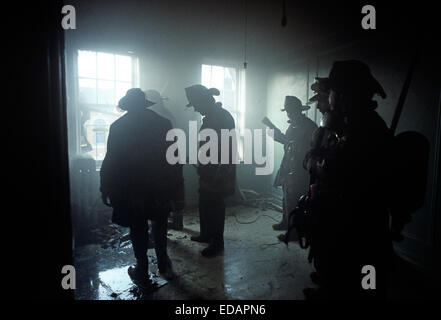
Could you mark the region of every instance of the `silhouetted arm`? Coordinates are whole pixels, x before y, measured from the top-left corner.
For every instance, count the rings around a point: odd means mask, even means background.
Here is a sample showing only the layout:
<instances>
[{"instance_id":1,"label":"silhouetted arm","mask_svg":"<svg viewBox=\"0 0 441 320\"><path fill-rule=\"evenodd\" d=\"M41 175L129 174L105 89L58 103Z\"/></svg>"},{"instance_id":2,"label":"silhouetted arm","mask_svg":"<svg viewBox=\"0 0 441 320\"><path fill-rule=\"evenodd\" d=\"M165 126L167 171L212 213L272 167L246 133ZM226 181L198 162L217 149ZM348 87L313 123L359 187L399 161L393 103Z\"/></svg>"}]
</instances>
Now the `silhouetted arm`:
<instances>
[{"instance_id":1,"label":"silhouetted arm","mask_svg":"<svg viewBox=\"0 0 441 320\"><path fill-rule=\"evenodd\" d=\"M115 160L116 162L115 155L116 143L116 139L114 131L111 126L109 130L106 155L102 163L100 171L100 188L102 199L104 204L110 205L108 199L112 191L113 186L115 182L114 180Z\"/></svg>"}]
</instances>

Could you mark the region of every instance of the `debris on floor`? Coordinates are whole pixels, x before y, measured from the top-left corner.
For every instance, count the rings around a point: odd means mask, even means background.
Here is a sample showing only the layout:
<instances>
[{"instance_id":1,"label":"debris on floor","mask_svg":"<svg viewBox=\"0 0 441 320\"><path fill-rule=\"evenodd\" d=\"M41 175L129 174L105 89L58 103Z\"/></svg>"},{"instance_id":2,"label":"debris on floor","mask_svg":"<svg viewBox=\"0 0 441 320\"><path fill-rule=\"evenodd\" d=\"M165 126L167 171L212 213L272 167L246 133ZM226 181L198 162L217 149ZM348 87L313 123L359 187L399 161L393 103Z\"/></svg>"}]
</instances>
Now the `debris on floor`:
<instances>
[{"instance_id":1,"label":"debris on floor","mask_svg":"<svg viewBox=\"0 0 441 320\"><path fill-rule=\"evenodd\" d=\"M109 248L122 248L131 246L131 242L130 237L129 228L122 227L115 224L109 224L100 228L96 228L91 230L91 232L94 236L94 241L91 243L96 243L101 245L104 249ZM154 243L150 238L149 241L148 248L154 248ZM151 232L151 228L149 228L149 232Z\"/></svg>"},{"instance_id":2,"label":"debris on floor","mask_svg":"<svg viewBox=\"0 0 441 320\"><path fill-rule=\"evenodd\" d=\"M240 189L244 197L243 205L258 208L264 211L268 210L272 210L280 212L283 212L283 207L282 200L272 195L268 195L262 194L250 189Z\"/></svg>"},{"instance_id":3,"label":"debris on floor","mask_svg":"<svg viewBox=\"0 0 441 320\"><path fill-rule=\"evenodd\" d=\"M91 232L94 236L94 242L100 244L104 248L112 247L113 248L120 247L120 244L129 239L129 235L127 229L114 224L110 224L100 227L102 228L96 228L91 230Z\"/></svg>"},{"instance_id":4,"label":"debris on floor","mask_svg":"<svg viewBox=\"0 0 441 320\"><path fill-rule=\"evenodd\" d=\"M279 218L280 213L272 209L263 210L257 207L241 205L228 207L225 222L225 250L223 254L210 259L201 256L201 252L207 245L192 241L190 237L199 233L199 225L197 209L189 209L184 216L184 227L182 231L168 230L168 255L172 261L175 278L168 281L159 275L155 250L148 250L149 268L153 281L157 283L157 290L150 294L144 294L133 284L127 272L128 267L136 262L132 246L128 244L127 229L116 227L102 228L98 234L109 237L106 241L80 246L75 249L75 266L77 273L77 287L74 298L81 300L160 300L167 299L176 300L199 299L303 299L303 288L312 284L309 278L312 267L307 261L307 252L294 245L281 245L276 238L277 234L272 228L272 219Z\"/></svg>"}]
</instances>

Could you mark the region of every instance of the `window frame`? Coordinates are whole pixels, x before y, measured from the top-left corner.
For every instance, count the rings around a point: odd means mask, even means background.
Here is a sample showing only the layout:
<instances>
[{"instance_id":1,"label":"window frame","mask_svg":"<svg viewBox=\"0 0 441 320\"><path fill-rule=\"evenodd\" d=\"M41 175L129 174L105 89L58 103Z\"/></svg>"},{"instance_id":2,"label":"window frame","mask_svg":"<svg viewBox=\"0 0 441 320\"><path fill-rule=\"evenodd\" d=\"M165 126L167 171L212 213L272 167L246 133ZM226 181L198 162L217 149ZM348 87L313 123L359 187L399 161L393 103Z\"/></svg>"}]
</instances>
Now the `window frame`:
<instances>
[{"instance_id":1,"label":"window frame","mask_svg":"<svg viewBox=\"0 0 441 320\"><path fill-rule=\"evenodd\" d=\"M243 145L245 125L246 107L246 73L244 68L237 64L225 62L209 60L205 59L201 64L200 70L201 80L201 84L204 85L202 77L202 72L203 66L209 66L212 68L215 66L225 68L231 68L235 70L236 74L236 84L235 111L231 111L231 106L225 105L223 103L223 107L232 114L236 121L235 126L238 133L238 150L240 161L243 161ZM218 90L221 91L221 97L224 93L220 89Z\"/></svg>"},{"instance_id":2,"label":"window frame","mask_svg":"<svg viewBox=\"0 0 441 320\"><path fill-rule=\"evenodd\" d=\"M77 124L77 133L76 146L78 154L88 154L92 156L96 162L96 167L98 171L102 163L102 159L98 159L97 146L96 141L88 141L93 149L87 152L83 152L81 149L81 142L83 135L88 139L86 127L91 125L84 125L84 131L83 133L81 112L86 112L102 114L104 118L109 117L113 117L114 118L112 122L124 114L124 111L118 110L116 104L98 104L98 82L100 79L96 73L97 78L81 77L79 75L79 51L88 51L96 53L96 59L98 59L98 53L112 54L114 58L114 66L116 66L116 55L126 56L131 58L131 75L130 88L139 87L139 58L131 51L124 52L120 50L105 50L94 48L79 48L74 51L73 62L75 99ZM80 79L90 79L96 81L96 95L95 99L96 103L92 103L80 102ZM103 79L100 80L111 81L114 83L114 93L116 96L116 84L119 82L123 82L130 83L127 81L120 81L116 79L116 74L113 80ZM111 122L108 122L105 131L105 142L107 142L109 130ZM96 62L96 71L98 70L98 66ZM117 102L119 98L115 96ZM88 121L93 120L91 117ZM116 73L116 67L114 71Z\"/></svg>"}]
</instances>

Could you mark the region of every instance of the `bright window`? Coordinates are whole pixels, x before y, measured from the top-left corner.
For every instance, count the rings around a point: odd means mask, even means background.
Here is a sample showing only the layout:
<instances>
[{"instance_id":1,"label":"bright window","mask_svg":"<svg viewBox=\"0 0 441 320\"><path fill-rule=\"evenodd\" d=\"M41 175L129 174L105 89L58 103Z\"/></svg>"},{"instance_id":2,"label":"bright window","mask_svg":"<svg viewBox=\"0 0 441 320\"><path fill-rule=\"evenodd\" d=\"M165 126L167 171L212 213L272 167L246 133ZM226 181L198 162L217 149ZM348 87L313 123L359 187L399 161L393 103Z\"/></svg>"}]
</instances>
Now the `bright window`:
<instances>
[{"instance_id":1,"label":"bright window","mask_svg":"<svg viewBox=\"0 0 441 320\"><path fill-rule=\"evenodd\" d=\"M128 89L138 86L137 75L137 59L129 55L122 55L102 52L79 50L77 64L78 94L78 100L81 118L81 143L80 147L83 153L89 154L97 161L98 168L106 153L106 143L110 124L123 114L117 107L118 101L124 96Z\"/></svg>"},{"instance_id":2,"label":"bright window","mask_svg":"<svg viewBox=\"0 0 441 320\"><path fill-rule=\"evenodd\" d=\"M107 53L90 51L84 51L80 50L78 53L78 74L79 96L79 102L85 104L93 104L95 105L115 107L119 99L124 96L127 90L133 87L135 81L134 76L135 76L134 67L134 57Z\"/></svg>"},{"instance_id":3,"label":"bright window","mask_svg":"<svg viewBox=\"0 0 441 320\"><path fill-rule=\"evenodd\" d=\"M236 128L240 134L238 146L240 158L242 159L243 155L243 142L242 135L245 128L245 74L244 70L239 70L236 68L202 64L201 80L201 84L208 88L217 88L220 92L220 96L215 97L217 101L221 102L224 108L230 112L235 121Z\"/></svg>"}]
</instances>

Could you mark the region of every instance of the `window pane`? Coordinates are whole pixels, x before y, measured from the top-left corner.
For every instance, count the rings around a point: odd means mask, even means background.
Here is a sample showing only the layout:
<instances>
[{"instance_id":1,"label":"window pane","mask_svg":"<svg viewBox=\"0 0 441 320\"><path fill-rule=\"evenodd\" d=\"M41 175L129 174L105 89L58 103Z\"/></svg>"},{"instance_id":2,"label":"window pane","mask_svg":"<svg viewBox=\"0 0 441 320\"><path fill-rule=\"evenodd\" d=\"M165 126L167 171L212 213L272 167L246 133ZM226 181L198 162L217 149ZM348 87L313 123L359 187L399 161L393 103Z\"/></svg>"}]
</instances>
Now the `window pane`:
<instances>
[{"instance_id":1,"label":"window pane","mask_svg":"<svg viewBox=\"0 0 441 320\"><path fill-rule=\"evenodd\" d=\"M132 80L132 61L131 57L127 56L124 56L116 55L116 80L121 81L126 81L131 82Z\"/></svg>"},{"instance_id":2,"label":"window pane","mask_svg":"<svg viewBox=\"0 0 441 320\"><path fill-rule=\"evenodd\" d=\"M95 134L95 143L96 147L100 146L104 146L105 147L106 142L106 138L107 132L108 130L106 121L102 119L96 119L93 123L93 131Z\"/></svg>"},{"instance_id":3,"label":"window pane","mask_svg":"<svg viewBox=\"0 0 441 320\"><path fill-rule=\"evenodd\" d=\"M233 68L225 68L225 75L224 90L228 90L235 91L236 89L236 70Z\"/></svg>"},{"instance_id":4,"label":"window pane","mask_svg":"<svg viewBox=\"0 0 441 320\"><path fill-rule=\"evenodd\" d=\"M104 114L99 112L95 112L91 111L90 114L90 118L85 123L85 135L92 146L92 150L86 152L96 160L103 160L106 153L107 147L107 142L110 124L114 122L118 117L108 114Z\"/></svg>"},{"instance_id":5,"label":"window pane","mask_svg":"<svg viewBox=\"0 0 441 320\"><path fill-rule=\"evenodd\" d=\"M211 66L207 65L202 65L202 69L201 84L209 88L211 87Z\"/></svg>"},{"instance_id":6,"label":"window pane","mask_svg":"<svg viewBox=\"0 0 441 320\"><path fill-rule=\"evenodd\" d=\"M127 82L116 82L116 105L120 99L124 96L125 96L126 92L131 88L131 83Z\"/></svg>"},{"instance_id":7,"label":"window pane","mask_svg":"<svg viewBox=\"0 0 441 320\"><path fill-rule=\"evenodd\" d=\"M105 145L106 143L105 138L106 138L105 136L105 132L98 132L97 130L96 135L96 143L97 147L99 145Z\"/></svg>"},{"instance_id":8,"label":"window pane","mask_svg":"<svg viewBox=\"0 0 441 320\"><path fill-rule=\"evenodd\" d=\"M96 130L101 131L105 131L106 129L107 124L105 120L103 119L96 119L93 123L95 131Z\"/></svg>"},{"instance_id":9,"label":"window pane","mask_svg":"<svg viewBox=\"0 0 441 320\"><path fill-rule=\"evenodd\" d=\"M115 71L114 64L115 63L113 54L102 53L97 53L98 71L98 79L101 79L114 80L115 75Z\"/></svg>"},{"instance_id":10,"label":"window pane","mask_svg":"<svg viewBox=\"0 0 441 320\"><path fill-rule=\"evenodd\" d=\"M115 100L114 83L113 81L98 80L98 104L110 105L114 105L116 104Z\"/></svg>"},{"instance_id":11,"label":"window pane","mask_svg":"<svg viewBox=\"0 0 441 320\"><path fill-rule=\"evenodd\" d=\"M235 94L234 92L228 91L224 91L223 103L224 107L228 109L230 111L236 111Z\"/></svg>"},{"instance_id":12,"label":"window pane","mask_svg":"<svg viewBox=\"0 0 441 320\"><path fill-rule=\"evenodd\" d=\"M224 68L219 66L213 66L212 69L212 77L210 87L214 87L221 91L221 95L224 88Z\"/></svg>"},{"instance_id":13,"label":"window pane","mask_svg":"<svg viewBox=\"0 0 441 320\"><path fill-rule=\"evenodd\" d=\"M82 103L88 103L95 104L96 102L96 82L95 80L85 79L79 79L79 102Z\"/></svg>"},{"instance_id":14,"label":"window pane","mask_svg":"<svg viewBox=\"0 0 441 320\"><path fill-rule=\"evenodd\" d=\"M78 51L78 76L81 77L95 78L96 76L96 54L95 52L87 51L80 51L82 50Z\"/></svg>"}]
</instances>

